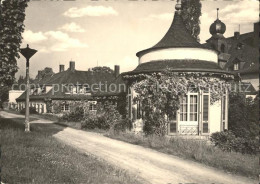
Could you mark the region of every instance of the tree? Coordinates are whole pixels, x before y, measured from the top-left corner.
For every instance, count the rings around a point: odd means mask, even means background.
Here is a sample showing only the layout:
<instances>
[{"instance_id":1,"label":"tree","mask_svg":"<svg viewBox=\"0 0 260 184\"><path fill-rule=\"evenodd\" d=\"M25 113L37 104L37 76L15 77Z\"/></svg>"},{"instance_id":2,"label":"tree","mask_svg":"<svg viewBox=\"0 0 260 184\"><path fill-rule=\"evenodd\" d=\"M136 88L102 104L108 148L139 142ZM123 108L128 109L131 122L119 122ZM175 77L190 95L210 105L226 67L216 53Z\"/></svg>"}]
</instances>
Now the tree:
<instances>
[{"instance_id":1,"label":"tree","mask_svg":"<svg viewBox=\"0 0 260 184\"><path fill-rule=\"evenodd\" d=\"M1 40L0 41L0 86L11 86L15 80L15 74L18 70L17 63L17 58L19 58L20 45L22 41L22 34L24 30L24 25L23 23L25 19L25 10L28 5L29 0L6 0L1 3L2 0L0 0L0 36Z\"/></svg>"},{"instance_id":2,"label":"tree","mask_svg":"<svg viewBox=\"0 0 260 184\"><path fill-rule=\"evenodd\" d=\"M200 29L200 21L199 19L201 15L201 4L200 0L182 0L182 8L181 15L186 26L192 36L198 41L201 39L199 39Z\"/></svg>"},{"instance_id":3,"label":"tree","mask_svg":"<svg viewBox=\"0 0 260 184\"><path fill-rule=\"evenodd\" d=\"M114 72L111 68L104 66L103 67L99 66L101 67L96 67L92 68L92 71L97 72L101 72L110 73L114 73Z\"/></svg>"},{"instance_id":4,"label":"tree","mask_svg":"<svg viewBox=\"0 0 260 184\"><path fill-rule=\"evenodd\" d=\"M254 99L250 98L246 98L244 94L234 92L229 95L229 115L228 113L229 119L228 117L229 123L228 122L229 128L229 130L233 131L236 136L241 137L255 137L259 136L259 130L260 132L259 123L259 96L258 96Z\"/></svg>"},{"instance_id":5,"label":"tree","mask_svg":"<svg viewBox=\"0 0 260 184\"><path fill-rule=\"evenodd\" d=\"M53 68L47 67L46 67L42 70L38 72L41 72L37 74L36 79L41 79L47 77L45 76L49 76L55 74L52 69Z\"/></svg>"}]
</instances>

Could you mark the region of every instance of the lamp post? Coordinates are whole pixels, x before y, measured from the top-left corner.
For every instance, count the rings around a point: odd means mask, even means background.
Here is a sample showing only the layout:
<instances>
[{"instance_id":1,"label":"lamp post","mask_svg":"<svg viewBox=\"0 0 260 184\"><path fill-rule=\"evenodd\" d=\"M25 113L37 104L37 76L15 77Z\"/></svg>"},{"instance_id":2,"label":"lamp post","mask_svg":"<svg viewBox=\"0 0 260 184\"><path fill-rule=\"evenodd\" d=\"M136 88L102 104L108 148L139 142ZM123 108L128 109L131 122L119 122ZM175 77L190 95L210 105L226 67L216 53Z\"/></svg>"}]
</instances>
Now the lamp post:
<instances>
[{"instance_id":1,"label":"lamp post","mask_svg":"<svg viewBox=\"0 0 260 184\"><path fill-rule=\"evenodd\" d=\"M25 115L25 132L29 132L30 131L29 116L29 96L30 92L29 79L29 60L37 51L37 50L29 48L29 46L27 43L27 47L20 50L20 52L26 59L26 93L25 106L26 110Z\"/></svg>"}]
</instances>

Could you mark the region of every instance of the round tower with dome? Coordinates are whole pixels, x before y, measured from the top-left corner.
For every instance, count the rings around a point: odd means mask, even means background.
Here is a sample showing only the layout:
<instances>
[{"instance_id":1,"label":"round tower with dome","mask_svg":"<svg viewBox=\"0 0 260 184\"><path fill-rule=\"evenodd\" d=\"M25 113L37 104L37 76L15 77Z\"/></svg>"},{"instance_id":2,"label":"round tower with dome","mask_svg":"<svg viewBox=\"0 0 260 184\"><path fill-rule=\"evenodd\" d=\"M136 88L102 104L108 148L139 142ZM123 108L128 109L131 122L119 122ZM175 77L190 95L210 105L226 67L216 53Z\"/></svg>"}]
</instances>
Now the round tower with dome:
<instances>
[{"instance_id":1,"label":"round tower with dome","mask_svg":"<svg viewBox=\"0 0 260 184\"><path fill-rule=\"evenodd\" d=\"M221 68L224 68L225 65L230 56L227 52L228 52L228 44L224 36L224 34L226 30L226 26L219 18L219 8L217 8L217 19L211 25L209 29L210 34L212 35L211 38L206 41L207 43L206 45L218 51L218 63Z\"/></svg>"}]
</instances>

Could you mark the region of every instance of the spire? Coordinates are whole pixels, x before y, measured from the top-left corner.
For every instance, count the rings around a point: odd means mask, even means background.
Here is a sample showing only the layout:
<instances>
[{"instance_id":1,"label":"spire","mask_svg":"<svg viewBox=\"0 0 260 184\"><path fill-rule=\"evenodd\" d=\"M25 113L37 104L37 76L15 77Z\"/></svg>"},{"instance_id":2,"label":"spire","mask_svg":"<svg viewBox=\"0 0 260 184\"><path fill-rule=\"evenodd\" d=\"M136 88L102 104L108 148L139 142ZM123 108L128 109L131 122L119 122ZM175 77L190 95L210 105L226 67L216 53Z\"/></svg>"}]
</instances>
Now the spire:
<instances>
[{"instance_id":1,"label":"spire","mask_svg":"<svg viewBox=\"0 0 260 184\"><path fill-rule=\"evenodd\" d=\"M175 6L175 9L179 14L182 8L181 0L177 0L177 2Z\"/></svg>"},{"instance_id":2,"label":"spire","mask_svg":"<svg viewBox=\"0 0 260 184\"><path fill-rule=\"evenodd\" d=\"M217 19L219 19L219 11L218 13L219 9L218 7L217 10Z\"/></svg>"}]
</instances>

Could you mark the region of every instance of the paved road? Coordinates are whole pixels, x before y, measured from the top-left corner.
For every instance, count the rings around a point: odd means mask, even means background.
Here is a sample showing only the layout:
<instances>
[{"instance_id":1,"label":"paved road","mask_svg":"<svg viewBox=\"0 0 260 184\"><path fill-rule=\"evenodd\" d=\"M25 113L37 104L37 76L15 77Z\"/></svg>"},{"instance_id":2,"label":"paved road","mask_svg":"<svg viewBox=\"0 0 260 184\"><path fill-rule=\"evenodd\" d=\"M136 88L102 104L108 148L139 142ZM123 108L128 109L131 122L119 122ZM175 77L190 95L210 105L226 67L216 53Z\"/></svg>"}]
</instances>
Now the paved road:
<instances>
[{"instance_id":1,"label":"paved road","mask_svg":"<svg viewBox=\"0 0 260 184\"><path fill-rule=\"evenodd\" d=\"M87 132L70 128L66 128L53 136L65 143L74 147L84 153L93 155L110 163L136 174L136 173L149 183L156 184L186 184L190 183L205 184L253 184L258 182L245 177L228 174L222 171L192 161L186 160L173 156L161 153L154 150L108 138L96 133ZM0 112L0 115L4 117L11 117L14 115L4 112ZM44 124L44 120L39 120L43 122Z\"/></svg>"}]
</instances>

